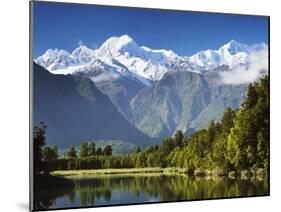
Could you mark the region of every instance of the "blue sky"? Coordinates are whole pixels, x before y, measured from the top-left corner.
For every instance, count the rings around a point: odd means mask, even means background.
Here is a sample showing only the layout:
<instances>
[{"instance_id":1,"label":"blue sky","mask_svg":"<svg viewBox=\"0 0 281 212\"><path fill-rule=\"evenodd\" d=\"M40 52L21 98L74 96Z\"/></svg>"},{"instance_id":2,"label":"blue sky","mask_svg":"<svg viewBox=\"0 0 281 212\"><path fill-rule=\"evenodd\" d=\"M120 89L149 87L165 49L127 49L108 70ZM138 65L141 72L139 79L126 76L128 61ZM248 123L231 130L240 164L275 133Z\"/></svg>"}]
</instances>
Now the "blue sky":
<instances>
[{"instance_id":1,"label":"blue sky","mask_svg":"<svg viewBox=\"0 0 281 212\"><path fill-rule=\"evenodd\" d=\"M82 43L91 48L99 47L106 39L112 36L119 36L125 34L129 35L140 45L144 45L152 48L171 49L180 55L184 55L188 56L201 50L209 49L216 49L225 43L233 39L250 45L261 42L268 43L268 21L267 17L232 15L205 13L159 10L154 10L131 8L108 7L89 5L55 3L41 2L34 2L33 57L36 57L44 53L47 49L52 48L64 49L68 51L72 51Z\"/></svg>"}]
</instances>

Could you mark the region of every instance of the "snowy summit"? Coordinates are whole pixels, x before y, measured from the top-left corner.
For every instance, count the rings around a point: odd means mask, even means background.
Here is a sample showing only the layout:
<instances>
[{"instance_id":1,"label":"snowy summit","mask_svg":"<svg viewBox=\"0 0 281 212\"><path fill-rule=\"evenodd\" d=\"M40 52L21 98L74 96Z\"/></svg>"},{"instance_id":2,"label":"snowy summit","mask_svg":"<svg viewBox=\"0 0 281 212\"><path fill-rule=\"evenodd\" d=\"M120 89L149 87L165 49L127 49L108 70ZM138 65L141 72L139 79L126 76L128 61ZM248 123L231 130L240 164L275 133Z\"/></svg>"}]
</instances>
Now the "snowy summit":
<instances>
[{"instance_id":1,"label":"snowy summit","mask_svg":"<svg viewBox=\"0 0 281 212\"><path fill-rule=\"evenodd\" d=\"M88 72L91 70L101 69L101 67L111 73L111 76L115 76L114 79L118 76L132 77L147 85L151 84L148 82L159 80L170 70L183 70L197 72L204 70L211 70L223 65L227 65L231 69L241 64L245 64L251 52L262 49L267 49L267 44L258 44L251 47L245 44L232 40L216 50L209 49L204 51L201 51L191 56L187 56L183 57L170 50L160 49L156 50L145 46L139 46L129 35L123 35L119 37L111 37L104 42L98 49L93 50L85 46L81 46L77 48L71 53L64 50L52 49L47 50L43 55L35 59L36 63L42 66L54 74L71 74L81 72Z\"/></svg>"}]
</instances>

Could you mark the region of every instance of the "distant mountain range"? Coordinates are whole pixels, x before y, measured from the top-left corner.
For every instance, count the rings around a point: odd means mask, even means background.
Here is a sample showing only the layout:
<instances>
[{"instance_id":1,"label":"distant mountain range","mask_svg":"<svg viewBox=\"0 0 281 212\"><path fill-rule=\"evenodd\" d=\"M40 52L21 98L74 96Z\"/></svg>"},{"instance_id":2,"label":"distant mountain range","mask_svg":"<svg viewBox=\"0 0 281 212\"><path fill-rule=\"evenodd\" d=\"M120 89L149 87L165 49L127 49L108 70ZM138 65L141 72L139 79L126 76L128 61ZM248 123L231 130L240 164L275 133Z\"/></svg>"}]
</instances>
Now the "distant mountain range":
<instances>
[{"instance_id":1,"label":"distant mountain range","mask_svg":"<svg viewBox=\"0 0 281 212\"><path fill-rule=\"evenodd\" d=\"M191 56L180 56L170 50L160 49L156 50L143 46L139 46L129 35L124 35L119 37L112 37L107 40L97 49L93 50L85 46L80 46L71 53L64 50L52 49L47 50L43 55L35 59L35 62L55 74L71 74L75 72L84 72L97 67L107 67L109 70L105 74L112 78L117 78L122 76L134 78L147 85L152 81L160 80L166 72L177 69L189 71L200 72L207 70L211 70L220 66L225 65L231 69L238 65L247 63L248 56L255 51L268 48L266 44L262 43L249 46L233 40L225 44L217 50L209 50L201 51Z\"/></svg>"},{"instance_id":2,"label":"distant mountain range","mask_svg":"<svg viewBox=\"0 0 281 212\"><path fill-rule=\"evenodd\" d=\"M80 46L71 53L64 50L48 50L41 56L34 60L34 109L36 122L45 121L49 127L50 134L48 138L54 143L61 145L73 144L77 145L83 141L96 140L118 140L127 141L142 146L161 141L164 137L173 135L178 128L187 134L206 126L211 120L219 121L226 107L237 108L246 95L247 83L235 84L225 84L220 81L221 73L231 73L243 66L243 70L248 70L254 54L261 51L267 51L267 45L262 43L250 46L232 40L217 50L208 50L199 52L189 57L185 56L180 56L170 50L154 50L137 44L128 34L118 37L112 37L103 43L100 48L93 50L85 46Z\"/></svg>"}]
</instances>

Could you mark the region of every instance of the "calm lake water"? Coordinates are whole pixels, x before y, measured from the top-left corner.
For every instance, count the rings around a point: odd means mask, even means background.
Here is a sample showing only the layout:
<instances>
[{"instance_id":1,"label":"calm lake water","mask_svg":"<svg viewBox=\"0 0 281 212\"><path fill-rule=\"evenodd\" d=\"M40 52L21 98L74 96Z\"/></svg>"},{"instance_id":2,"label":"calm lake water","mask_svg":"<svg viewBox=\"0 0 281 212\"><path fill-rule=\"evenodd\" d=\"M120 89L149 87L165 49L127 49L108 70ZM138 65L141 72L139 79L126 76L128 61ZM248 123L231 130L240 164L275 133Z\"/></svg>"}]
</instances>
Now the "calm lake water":
<instances>
[{"instance_id":1,"label":"calm lake water","mask_svg":"<svg viewBox=\"0 0 281 212\"><path fill-rule=\"evenodd\" d=\"M244 196L263 195L268 195L268 184L267 180L233 180L221 178L217 179L192 178L182 175L146 175L116 176L112 175L110 176L97 177L99 176L76 177L72 179L74 183L73 188L62 188L50 191L46 190L42 192L41 196L45 206L45 208L62 208L87 206L113 205L120 204L126 204L152 202L167 201L189 200Z\"/></svg>"}]
</instances>

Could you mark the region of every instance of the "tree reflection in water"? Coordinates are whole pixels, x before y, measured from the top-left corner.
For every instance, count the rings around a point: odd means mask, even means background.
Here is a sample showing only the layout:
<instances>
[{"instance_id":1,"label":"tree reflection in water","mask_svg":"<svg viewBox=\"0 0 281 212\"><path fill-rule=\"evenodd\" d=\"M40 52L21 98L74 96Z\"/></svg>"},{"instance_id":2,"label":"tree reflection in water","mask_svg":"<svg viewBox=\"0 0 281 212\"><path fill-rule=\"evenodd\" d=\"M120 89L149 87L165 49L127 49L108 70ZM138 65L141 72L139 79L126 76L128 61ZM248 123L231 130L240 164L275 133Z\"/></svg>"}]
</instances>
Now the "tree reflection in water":
<instances>
[{"instance_id":1,"label":"tree reflection in water","mask_svg":"<svg viewBox=\"0 0 281 212\"><path fill-rule=\"evenodd\" d=\"M267 195L268 193L268 186L267 179L261 180L233 180L222 178L213 179L197 178L192 178L182 175L154 175L142 176L138 175L132 176L112 176L96 177L89 177L73 178L74 188L60 188L55 190L49 191L45 189L40 196L40 198L44 198L46 208L51 207L73 207L97 205L136 203L146 202L152 200L157 202L162 201L168 201L191 200L230 197L248 196ZM66 200L63 205L58 205L56 200L60 197L66 198ZM118 194L118 198L113 197L113 192ZM146 199L141 198L145 195ZM127 195L123 195L125 191Z\"/></svg>"}]
</instances>

